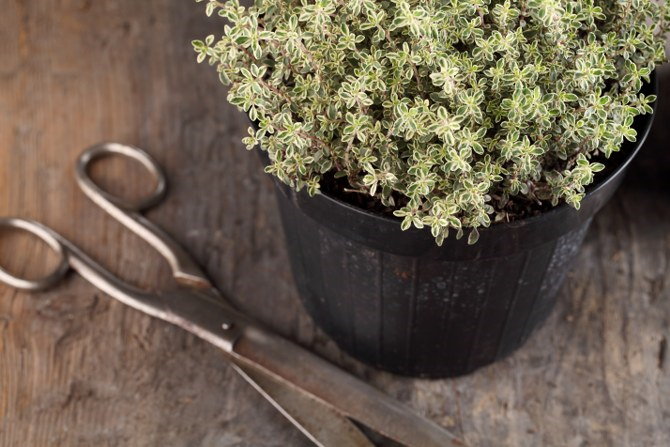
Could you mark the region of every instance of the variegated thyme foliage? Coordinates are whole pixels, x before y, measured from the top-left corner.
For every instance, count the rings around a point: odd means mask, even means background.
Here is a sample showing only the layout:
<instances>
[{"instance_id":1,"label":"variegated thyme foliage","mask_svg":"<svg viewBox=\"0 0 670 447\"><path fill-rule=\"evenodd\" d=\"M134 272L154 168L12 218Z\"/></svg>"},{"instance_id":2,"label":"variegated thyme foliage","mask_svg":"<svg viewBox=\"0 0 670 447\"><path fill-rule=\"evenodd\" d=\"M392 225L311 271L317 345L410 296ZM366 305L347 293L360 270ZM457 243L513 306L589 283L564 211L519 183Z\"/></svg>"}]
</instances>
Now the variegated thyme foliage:
<instances>
[{"instance_id":1,"label":"variegated thyme foliage","mask_svg":"<svg viewBox=\"0 0 670 447\"><path fill-rule=\"evenodd\" d=\"M429 226L439 245L453 228L460 235L470 228L470 242L477 241L477 228L514 217L518 210L564 201L578 208L586 187L604 166L592 159L617 151L624 139L634 141L633 117L650 111L654 98L639 93L643 80L648 80L653 67L664 60L664 41L670 18L668 0L528 0L524 1L452 0L256 0L253 7L243 8L237 0L205 0L207 15L217 14L228 19L220 39L213 36L193 43L199 59L216 66L222 82L230 87L227 99L259 124L244 141L250 149L259 143L273 161L266 170L297 189L306 187L311 195L319 191L322 176L330 170L347 179L351 190L374 196L387 206L395 207L403 228Z\"/></svg>"}]
</instances>

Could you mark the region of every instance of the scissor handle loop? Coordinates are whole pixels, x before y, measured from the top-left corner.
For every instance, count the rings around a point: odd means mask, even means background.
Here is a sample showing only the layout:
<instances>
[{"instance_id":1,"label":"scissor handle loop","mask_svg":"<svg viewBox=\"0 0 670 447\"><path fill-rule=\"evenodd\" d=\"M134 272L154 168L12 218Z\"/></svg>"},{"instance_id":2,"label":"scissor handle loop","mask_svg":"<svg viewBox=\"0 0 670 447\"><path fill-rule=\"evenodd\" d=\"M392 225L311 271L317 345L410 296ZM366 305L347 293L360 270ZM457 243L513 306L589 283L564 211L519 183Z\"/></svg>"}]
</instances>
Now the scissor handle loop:
<instances>
[{"instance_id":1,"label":"scissor handle loop","mask_svg":"<svg viewBox=\"0 0 670 447\"><path fill-rule=\"evenodd\" d=\"M150 155L141 149L133 146L110 142L95 145L83 152L78 159L76 165L76 178L83 191L90 197L98 195L122 209L128 211L142 212L156 205L163 200L167 187L166 177L164 171ZM88 172L89 166L96 160L110 155L118 155L138 161L149 171L156 181L156 187L150 195L138 201L130 201L106 191L93 181Z\"/></svg>"},{"instance_id":2,"label":"scissor handle loop","mask_svg":"<svg viewBox=\"0 0 670 447\"><path fill-rule=\"evenodd\" d=\"M15 276L0 267L0 282L5 283L15 288L30 291L41 291L49 288L62 279L69 269L69 264L67 252L63 245L54 235L52 231L37 222L30 220L18 218L0 218L0 230L10 228L22 230L37 237L47 244L56 254L60 258L57 267L49 274L41 278L30 280Z\"/></svg>"},{"instance_id":3,"label":"scissor handle loop","mask_svg":"<svg viewBox=\"0 0 670 447\"><path fill-rule=\"evenodd\" d=\"M153 158L144 151L136 147L117 143L107 142L92 147L83 152L78 159L76 165L76 179L85 194L95 203L117 220L158 250L169 263L176 281L185 286L208 289L213 287L200 268L191 258L187 252L166 233L142 216L141 212L155 205L163 199L166 191L166 178L163 171ZM138 202L131 202L111 194L104 190L92 180L88 173L88 168L95 159L112 154L118 154L138 161L147 168L157 181L157 187L151 195Z\"/></svg>"}]
</instances>

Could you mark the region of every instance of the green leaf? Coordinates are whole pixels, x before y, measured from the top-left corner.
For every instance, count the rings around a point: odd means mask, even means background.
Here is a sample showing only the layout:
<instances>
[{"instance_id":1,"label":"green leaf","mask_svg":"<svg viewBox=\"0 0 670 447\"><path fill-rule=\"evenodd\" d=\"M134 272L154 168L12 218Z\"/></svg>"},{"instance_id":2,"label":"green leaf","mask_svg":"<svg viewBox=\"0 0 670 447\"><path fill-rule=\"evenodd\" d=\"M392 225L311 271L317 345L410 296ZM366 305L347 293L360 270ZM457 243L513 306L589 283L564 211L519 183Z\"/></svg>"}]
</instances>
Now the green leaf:
<instances>
[{"instance_id":1,"label":"green leaf","mask_svg":"<svg viewBox=\"0 0 670 447\"><path fill-rule=\"evenodd\" d=\"M670 3L661 0L575 1L394 0L386 3L373 0L315 0L292 2L260 0L245 8L238 0L199 0L221 30L192 43L197 62L212 65L222 83L228 85L227 100L257 122L258 130L242 138L247 147L261 146L271 158L267 171L291 187L315 194L334 176L346 196L359 198L392 211L403 229L428 226L437 244L442 244L452 228L457 239L468 232L468 242L475 243L480 230L494 222L519 219L545 210L537 202L579 206L586 187L608 162L592 162L620 150L623 141L635 141L637 134L632 122L638 114L651 113L655 97L640 92L655 66L665 60L664 46L670 24Z\"/></svg>"}]
</instances>

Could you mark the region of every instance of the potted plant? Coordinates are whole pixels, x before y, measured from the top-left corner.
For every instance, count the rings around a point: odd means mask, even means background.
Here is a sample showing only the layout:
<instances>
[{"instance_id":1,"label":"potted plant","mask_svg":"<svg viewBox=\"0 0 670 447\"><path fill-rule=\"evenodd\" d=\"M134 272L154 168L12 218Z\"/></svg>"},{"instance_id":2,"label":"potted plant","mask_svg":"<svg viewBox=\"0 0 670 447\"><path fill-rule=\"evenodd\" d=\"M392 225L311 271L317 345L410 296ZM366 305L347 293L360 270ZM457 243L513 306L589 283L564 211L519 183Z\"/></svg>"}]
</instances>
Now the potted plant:
<instances>
[{"instance_id":1,"label":"potted plant","mask_svg":"<svg viewBox=\"0 0 670 447\"><path fill-rule=\"evenodd\" d=\"M277 178L279 204L293 269L304 305L313 318L343 349L367 363L399 374L435 377L462 375L514 351L550 312L557 291L593 217L620 184L624 171L649 131L655 87L651 72L664 58L664 40L670 19L667 4L649 0L536 0L518 1L460 0L259 0L246 9L236 0L206 2L207 13L228 18L222 37L193 42L199 60L215 65L222 82L229 86L228 101L247 113L253 123L244 141L249 149L258 146L267 154L265 171Z\"/></svg>"}]
</instances>

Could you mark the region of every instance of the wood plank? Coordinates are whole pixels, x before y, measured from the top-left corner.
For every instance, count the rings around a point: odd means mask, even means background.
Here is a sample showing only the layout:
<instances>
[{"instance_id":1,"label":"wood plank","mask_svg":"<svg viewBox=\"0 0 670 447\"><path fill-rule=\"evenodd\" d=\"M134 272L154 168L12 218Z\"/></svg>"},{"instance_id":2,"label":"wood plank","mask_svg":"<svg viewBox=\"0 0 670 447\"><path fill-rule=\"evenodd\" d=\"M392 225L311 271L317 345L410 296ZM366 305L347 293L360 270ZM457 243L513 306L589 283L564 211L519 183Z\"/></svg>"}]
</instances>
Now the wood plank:
<instances>
[{"instance_id":1,"label":"wood plank","mask_svg":"<svg viewBox=\"0 0 670 447\"><path fill-rule=\"evenodd\" d=\"M195 65L189 41L218 30L217 24L204 18L201 6L191 2L62 0L0 1L0 214L37 218L76 242L116 273L140 286L164 285L169 279L167 267L155 253L89 202L74 184L73 163L81 150L103 140L117 140L145 148L165 167L171 183L168 200L148 215L186 245L215 281L239 306L281 332L364 377L465 438L471 445L670 445L670 365L666 358L670 305L668 281L670 242L670 155L665 149L670 131L664 124L670 115L670 95L665 87L654 135L616 199L597 218L576 265L561 292L559 305L546 325L514 356L465 378L435 381L404 379L369 370L344 355L313 326L299 302L291 274L272 189L254 154L244 151L239 139L245 134L245 118L225 102L225 92L209 67ZM157 445L240 446L308 445L301 435L232 372L216 350L189 335L115 303L75 276L50 292L31 295L0 286L0 446ZM36 245L23 240L0 246L0 259L17 270L45 270L46 263ZM121 163L110 163L99 175L131 192L147 186ZM661 83L670 86L670 72L663 71Z\"/></svg>"}]
</instances>

